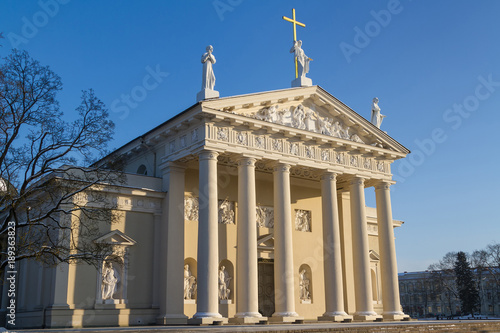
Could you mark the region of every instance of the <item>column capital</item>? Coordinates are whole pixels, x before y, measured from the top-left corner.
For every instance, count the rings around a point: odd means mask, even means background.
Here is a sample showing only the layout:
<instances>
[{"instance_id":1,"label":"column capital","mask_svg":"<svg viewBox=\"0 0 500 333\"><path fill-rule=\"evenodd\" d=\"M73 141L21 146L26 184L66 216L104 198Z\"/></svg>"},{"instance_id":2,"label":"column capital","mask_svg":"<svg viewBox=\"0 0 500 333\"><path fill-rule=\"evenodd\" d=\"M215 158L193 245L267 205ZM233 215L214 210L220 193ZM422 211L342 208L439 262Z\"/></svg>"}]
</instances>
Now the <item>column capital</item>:
<instances>
[{"instance_id":1,"label":"column capital","mask_svg":"<svg viewBox=\"0 0 500 333\"><path fill-rule=\"evenodd\" d=\"M321 180L329 180L336 181L337 179L338 173L334 172L326 171L321 175Z\"/></svg>"},{"instance_id":2,"label":"column capital","mask_svg":"<svg viewBox=\"0 0 500 333\"><path fill-rule=\"evenodd\" d=\"M390 189L390 186L395 184L397 182L393 181L385 180L379 180L381 181L377 181L374 186L376 190L386 190Z\"/></svg>"},{"instance_id":3,"label":"column capital","mask_svg":"<svg viewBox=\"0 0 500 333\"><path fill-rule=\"evenodd\" d=\"M275 162L277 163L273 164L273 171L276 172L289 172L291 167L291 165L290 164L279 162Z\"/></svg>"},{"instance_id":4,"label":"column capital","mask_svg":"<svg viewBox=\"0 0 500 333\"><path fill-rule=\"evenodd\" d=\"M254 167L257 159L252 157L244 156L240 156L237 160L238 166L249 166Z\"/></svg>"},{"instance_id":5,"label":"column capital","mask_svg":"<svg viewBox=\"0 0 500 333\"><path fill-rule=\"evenodd\" d=\"M350 181L350 185L359 185L364 186L366 178L365 177L355 176Z\"/></svg>"},{"instance_id":6,"label":"column capital","mask_svg":"<svg viewBox=\"0 0 500 333\"><path fill-rule=\"evenodd\" d=\"M217 160L217 158L219 154L219 152L212 150L203 150L198 153L199 160Z\"/></svg>"}]
</instances>

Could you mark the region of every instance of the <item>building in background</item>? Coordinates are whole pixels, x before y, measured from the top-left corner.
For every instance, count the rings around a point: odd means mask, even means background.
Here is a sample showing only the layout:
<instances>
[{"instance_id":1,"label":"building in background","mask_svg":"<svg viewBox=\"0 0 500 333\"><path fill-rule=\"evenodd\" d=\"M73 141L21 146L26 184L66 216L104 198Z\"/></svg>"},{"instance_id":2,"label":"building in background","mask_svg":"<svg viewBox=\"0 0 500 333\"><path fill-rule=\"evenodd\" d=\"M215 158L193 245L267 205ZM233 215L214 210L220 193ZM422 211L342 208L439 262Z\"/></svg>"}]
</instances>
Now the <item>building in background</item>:
<instances>
[{"instance_id":1,"label":"building in background","mask_svg":"<svg viewBox=\"0 0 500 333\"><path fill-rule=\"evenodd\" d=\"M461 312L460 302L453 272L443 271L422 271L418 272L406 272L398 274L401 304L405 313L409 314L413 318L420 318L440 316L458 316ZM476 312L482 315L494 317L500 317L500 289L498 283L500 275L498 269L485 269L481 270L475 269L474 272L479 293L480 299L480 309Z\"/></svg>"}]
</instances>

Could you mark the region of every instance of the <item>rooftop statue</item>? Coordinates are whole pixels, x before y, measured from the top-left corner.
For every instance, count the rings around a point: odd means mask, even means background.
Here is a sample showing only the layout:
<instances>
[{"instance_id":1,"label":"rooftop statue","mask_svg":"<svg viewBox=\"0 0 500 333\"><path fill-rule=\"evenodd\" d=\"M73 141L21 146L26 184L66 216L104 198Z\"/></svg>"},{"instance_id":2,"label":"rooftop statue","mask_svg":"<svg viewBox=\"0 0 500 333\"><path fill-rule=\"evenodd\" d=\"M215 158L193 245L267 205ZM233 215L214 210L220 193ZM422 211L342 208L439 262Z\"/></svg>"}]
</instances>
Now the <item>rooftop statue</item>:
<instances>
[{"instance_id":1,"label":"rooftop statue","mask_svg":"<svg viewBox=\"0 0 500 333\"><path fill-rule=\"evenodd\" d=\"M215 85L215 76L213 70L212 65L216 63L216 59L212 53L214 48L210 45L205 48L207 52L202 55L201 61L203 64L203 66L202 89L209 89L213 90Z\"/></svg>"},{"instance_id":2,"label":"rooftop statue","mask_svg":"<svg viewBox=\"0 0 500 333\"><path fill-rule=\"evenodd\" d=\"M376 97L375 97L372 102L372 108L371 119L371 123L377 127L378 128L380 128L383 120L386 116L381 114L380 111L381 110L379 106L378 105L379 99Z\"/></svg>"},{"instance_id":3,"label":"rooftop statue","mask_svg":"<svg viewBox=\"0 0 500 333\"><path fill-rule=\"evenodd\" d=\"M312 59L306 56L305 53L301 47L302 45L302 40L297 40L299 41L295 41L293 46L290 50L290 53L294 53L295 56L297 60L297 64L298 68L297 67L299 77L305 77L306 75L309 71L309 63Z\"/></svg>"}]
</instances>

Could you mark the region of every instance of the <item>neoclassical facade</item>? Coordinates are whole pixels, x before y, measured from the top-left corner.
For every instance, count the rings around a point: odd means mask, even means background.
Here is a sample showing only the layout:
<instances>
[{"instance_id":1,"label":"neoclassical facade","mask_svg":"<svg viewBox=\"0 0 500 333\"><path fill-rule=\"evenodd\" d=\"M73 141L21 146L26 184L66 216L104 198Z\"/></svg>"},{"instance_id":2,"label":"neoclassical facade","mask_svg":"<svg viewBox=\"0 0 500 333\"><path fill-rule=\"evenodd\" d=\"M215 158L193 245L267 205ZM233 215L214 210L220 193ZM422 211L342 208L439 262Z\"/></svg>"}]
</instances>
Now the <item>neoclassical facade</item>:
<instances>
[{"instance_id":1,"label":"neoclassical facade","mask_svg":"<svg viewBox=\"0 0 500 333\"><path fill-rule=\"evenodd\" d=\"M402 311L398 286L394 229L403 223L392 218L390 190L392 184L391 163L406 156L410 151L320 87L310 86L221 98L205 99L114 152L125 160L126 184L104 188L116 202L121 218L120 223L102 227L102 237L95 241L112 243L116 248L112 262L103 262L99 269L89 266L64 264L54 269L28 262L19 264L26 273L19 283L26 294L21 295L19 317L31 326L72 326L169 324L256 323L263 321L292 322L303 320L347 321L402 320L409 318ZM376 208L365 207L365 191L374 189L376 196Z\"/></svg>"}]
</instances>

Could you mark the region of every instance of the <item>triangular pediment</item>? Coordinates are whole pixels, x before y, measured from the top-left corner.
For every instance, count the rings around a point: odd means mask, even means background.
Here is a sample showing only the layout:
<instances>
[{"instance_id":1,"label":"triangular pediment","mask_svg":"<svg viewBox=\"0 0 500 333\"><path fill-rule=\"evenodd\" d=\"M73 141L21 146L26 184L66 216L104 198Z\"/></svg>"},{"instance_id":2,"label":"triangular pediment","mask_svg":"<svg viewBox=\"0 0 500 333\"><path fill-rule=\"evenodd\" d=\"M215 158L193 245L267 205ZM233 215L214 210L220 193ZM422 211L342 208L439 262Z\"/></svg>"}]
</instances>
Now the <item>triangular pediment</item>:
<instances>
[{"instance_id":1,"label":"triangular pediment","mask_svg":"<svg viewBox=\"0 0 500 333\"><path fill-rule=\"evenodd\" d=\"M372 250L370 250L369 254L370 260L375 261L381 260L380 259L380 257L378 253Z\"/></svg>"},{"instance_id":2,"label":"triangular pediment","mask_svg":"<svg viewBox=\"0 0 500 333\"><path fill-rule=\"evenodd\" d=\"M272 233L268 234L262 235L257 238L257 245L259 250L274 250L274 235L275 234Z\"/></svg>"},{"instance_id":3,"label":"triangular pediment","mask_svg":"<svg viewBox=\"0 0 500 333\"><path fill-rule=\"evenodd\" d=\"M137 243L136 242L136 241L122 232L116 229L100 237L93 242L107 244L126 246L131 246Z\"/></svg>"},{"instance_id":4,"label":"triangular pediment","mask_svg":"<svg viewBox=\"0 0 500 333\"><path fill-rule=\"evenodd\" d=\"M275 127L282 127L302 132L305 131L318 136L325 136L329 139L333 138L350 143L386 149L405 155L410 151L395 140L327 92L319 86L296 88L244 95L203 101L201 106L209 110L217 110L244 117L257 124L264 126L271 124Z\"/></svg>"}]
</instances>

